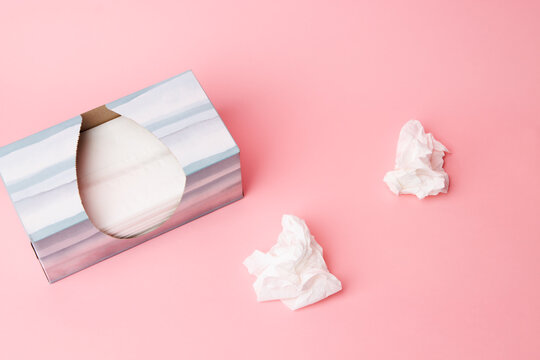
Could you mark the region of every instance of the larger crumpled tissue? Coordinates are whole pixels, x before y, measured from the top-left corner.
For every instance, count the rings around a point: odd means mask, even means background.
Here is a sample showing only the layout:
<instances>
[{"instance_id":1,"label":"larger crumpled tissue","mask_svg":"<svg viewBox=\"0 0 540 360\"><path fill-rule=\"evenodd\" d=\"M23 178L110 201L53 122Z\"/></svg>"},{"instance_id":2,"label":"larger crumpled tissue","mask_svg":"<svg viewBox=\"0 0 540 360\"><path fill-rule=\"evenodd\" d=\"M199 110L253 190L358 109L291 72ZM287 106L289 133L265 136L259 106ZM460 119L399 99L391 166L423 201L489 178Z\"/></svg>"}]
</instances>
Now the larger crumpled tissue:
<instances>
[{"instance_id":1,"label":"larger crumpled tissue","mask_svg":"<svg viewBox=\"0 0 540 360\"><path fill-rule=\"evenodd\" d=\"M322 247L317 243L303 220L293 215L282 215L282 231L278 238L278 242L266 253L256 250L243 262L249 273L258 276L253 285L259 301L280 300L292 310L307 306L323 299L341 290L341 283L334 275L329 272L324 260Z\"/></svg>"},{"instance_id":2,"label":"larger crumpled tissue","mask_svg":"<svg viewBox=\"0 0 540 360\"><path fill-rule=\"evenodd\" d=\"M436 140L431 133L426 134L422 125L418 120L409 120L402 128L399 137L395 165L395 169L385 174L384 181L395 195L404 194L414 194L420 199L430 195L436 195L440 193L447 193L449 182L448 174L443 170L443 157L448 150L443 144Z\"/></svg>"}]
</instances>

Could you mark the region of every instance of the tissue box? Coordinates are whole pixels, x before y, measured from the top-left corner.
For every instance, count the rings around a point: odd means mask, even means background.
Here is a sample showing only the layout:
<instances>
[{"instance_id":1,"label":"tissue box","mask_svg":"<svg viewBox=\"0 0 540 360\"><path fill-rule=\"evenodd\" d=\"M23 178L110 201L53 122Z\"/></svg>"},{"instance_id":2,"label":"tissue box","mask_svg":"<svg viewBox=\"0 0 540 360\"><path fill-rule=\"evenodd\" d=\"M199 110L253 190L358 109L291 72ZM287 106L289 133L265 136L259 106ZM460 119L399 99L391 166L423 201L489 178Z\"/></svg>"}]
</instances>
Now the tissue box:
<instances>
[{"instance_id":1,"label":"tissue box","mask_svg":"<svg viewBox=\"0 0 540 360\"><path fill-rule=\"evenodd\" d=\"M13 203L49 282L54 282L226 205L243 197L240 166L239 150L221 119L192 72L189 71L102 106L18 141L0 148L0 173ZM185 189L181 201L171 217L155 230L135 238L121 239L107 235L96 228L89 219L81 201L76 172L77 145L80 131L102 124L120 115L130 118L154 135L165 144L178 160L186 175Z\"/></svg>"}]
</instances>

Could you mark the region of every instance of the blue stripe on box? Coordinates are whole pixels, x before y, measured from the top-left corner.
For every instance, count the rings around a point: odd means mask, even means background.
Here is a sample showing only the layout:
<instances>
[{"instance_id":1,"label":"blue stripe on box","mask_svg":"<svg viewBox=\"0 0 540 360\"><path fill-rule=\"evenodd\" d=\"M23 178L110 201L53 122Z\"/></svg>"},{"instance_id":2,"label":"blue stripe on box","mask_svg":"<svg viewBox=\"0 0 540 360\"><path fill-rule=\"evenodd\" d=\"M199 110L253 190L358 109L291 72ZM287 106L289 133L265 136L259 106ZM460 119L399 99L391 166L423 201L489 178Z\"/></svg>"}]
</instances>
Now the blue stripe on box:
<instances>
[{"instance_id":1,"label":"blue stripe on box","mask_svg":"<svg viewBox=\"0 0 540 360\"><path fill-rule=\"evenodd\" d=\"M29 187L40 183L50 178L55 176L64 171L74 168L76 160L74 157L55 164L44 169L12 184L5 184L9 192L14 194L20 191L24 190Z\"/></svg>"},{"instance_id":2,"label":"blue stripe on box","mask_svg":"<svg viewBox=\"0 0 540 360\"><path fill-rule=\"evenodd\" d=\"M88 216L85 212L81 212L74 216L65 219L53 224L47 226L30 234L29 235L32 242L36 242L63 230L64 230L81 222L88 220Z\"/></svg>"},{"instance_id":3,"label":"blue stripe on box","mask_svg":"<svg viewBox=\"0 0 540 360\"><path fill-rule=\"evenodd\" d=\"M225 151L221 153L210 156L192 163L184 167L184 170L187 176L209 166L219 162L223 160L239 153L239 149L238 146L234 146L234 147Z\"/></svg>"},{"instance_id":4,"label":"blue stripe on box","mask_svg":"<svg viewBox=\"0 0 540 360\"><path fill-rule=\"evenodd\" d=\"M149 131L153 132L161 128L171 124L177 123L180 119L185 119L203 112L211 110L214 110L216 116L218 115L214 108L210 102L200 105L195 106L179 113L176 113L172 115L162 119L154 122L144 127Z\"/></svg>"},{"instance_id":5,"label":"blue stripe on box","mask_svg":"<svg viewBox=\"0 0 540 360\"><path fill-rule=\"evenodd\" d=\"M59 124L46 129L27 137L12 143L4 146L0 148L0 158L10 153L23 148L34 144L44 140L68 128L78 124L80 125L82 121L82 117L79 115L75 117L63 122Z\"/></svg>"}]
</instances>

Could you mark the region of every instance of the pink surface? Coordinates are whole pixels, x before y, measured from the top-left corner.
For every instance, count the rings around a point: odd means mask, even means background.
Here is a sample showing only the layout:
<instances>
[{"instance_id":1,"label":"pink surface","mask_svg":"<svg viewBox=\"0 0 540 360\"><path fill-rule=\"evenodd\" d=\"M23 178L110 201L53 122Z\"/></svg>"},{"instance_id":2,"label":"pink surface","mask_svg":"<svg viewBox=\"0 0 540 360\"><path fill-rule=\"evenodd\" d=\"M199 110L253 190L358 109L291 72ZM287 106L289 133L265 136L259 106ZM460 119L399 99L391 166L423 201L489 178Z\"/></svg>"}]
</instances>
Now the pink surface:
<instances>
[{"instance_id":1,"label":"pink surface","mask_svg":"<svg viewBox=\"0 0 540 360\"><path fill-rule=\"evenodd\" d=\"M147 1L3 2L0 14L2 53L0 60L0 146L190 68L194 70L241 148L246 197L241 201L50 286L47 283L3 185L0 189L0 210L3 232L0 242L0 358L5 359L294 359L540 359L540 230L539 226L540 190L540 3L533 1L362 1L182 2ZM293 313L279 302L257 303L243 259L255 249L268 250L276 241L282 213L293 213L305 219L325 251L328 267L343 281L344 291L312 306ZM411 196L394 197L382 181L385 172L392 168L399 128L412 117L422 121L426 129L450 149L445 168L450 176L450 193L421 201Z\"/></svg>"}]
</instances>

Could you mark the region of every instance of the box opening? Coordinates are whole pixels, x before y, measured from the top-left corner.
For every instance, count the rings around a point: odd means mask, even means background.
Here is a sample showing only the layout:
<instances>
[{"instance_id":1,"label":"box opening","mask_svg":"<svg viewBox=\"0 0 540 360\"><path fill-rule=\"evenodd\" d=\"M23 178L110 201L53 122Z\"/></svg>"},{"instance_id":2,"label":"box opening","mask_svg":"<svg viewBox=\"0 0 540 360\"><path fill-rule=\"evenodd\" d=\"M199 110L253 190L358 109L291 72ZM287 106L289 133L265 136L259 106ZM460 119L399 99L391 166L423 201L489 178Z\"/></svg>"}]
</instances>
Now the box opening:
<instances>
[{"instance_id":1,"label":"box opening","mask_svg":"<svg viewBox=\"0 0 540 360\"><path fill-rule=\"evenodd\" d=\"M82 203L88 217L95 227L105 234L118 238L134 238L148 233L158 228L172 216L180 203L185 188L186 176L182 167L177 158L161 140L134 120L110 110L104 105L81 115L82 122L77 149L76 166L78 188Z\"/></svg>"}]
</instances>

